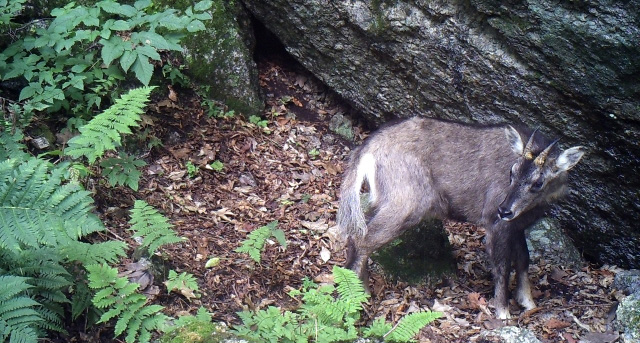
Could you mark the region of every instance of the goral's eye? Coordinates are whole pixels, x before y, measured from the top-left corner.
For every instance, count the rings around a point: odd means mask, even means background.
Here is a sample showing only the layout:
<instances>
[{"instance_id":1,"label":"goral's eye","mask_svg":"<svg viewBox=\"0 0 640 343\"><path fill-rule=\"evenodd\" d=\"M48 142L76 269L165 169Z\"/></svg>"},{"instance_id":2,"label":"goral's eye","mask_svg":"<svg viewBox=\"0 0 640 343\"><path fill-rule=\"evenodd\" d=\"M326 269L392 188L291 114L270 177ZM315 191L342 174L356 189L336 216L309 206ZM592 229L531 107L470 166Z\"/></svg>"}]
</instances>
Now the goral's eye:
<instances>
[{"instance_id":1,"label":"goral's eye","mask_svg":"<svg viewBox=\"0 0 640 343\"><path fill-rule=\"evenodd\" d=\"M514 175L515 164L514 164L511 169L510 172L510 183L513 183Z\"/></svg>"},{"instance_id":2,"label":"goral's eye","mask_svg":"<svg viewBox=\"0 0 640 343\"><path fill-rule=\"evenodd\" d=\"M544 184L542 180L537 180L531 185L530 190L531 192L535 192L540 191Z\"/></svg>"}]
</instances>

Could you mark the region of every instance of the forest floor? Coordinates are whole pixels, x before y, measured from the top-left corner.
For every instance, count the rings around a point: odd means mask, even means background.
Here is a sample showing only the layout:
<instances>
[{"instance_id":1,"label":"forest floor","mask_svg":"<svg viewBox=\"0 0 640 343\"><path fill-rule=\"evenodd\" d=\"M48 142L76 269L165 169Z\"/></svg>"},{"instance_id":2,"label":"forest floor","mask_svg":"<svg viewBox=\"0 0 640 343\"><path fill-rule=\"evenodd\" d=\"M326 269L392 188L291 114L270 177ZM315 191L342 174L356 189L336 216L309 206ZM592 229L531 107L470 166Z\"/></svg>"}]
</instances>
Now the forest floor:
<instances>
[{"instance_id":1,"label":"forest floor","mask_svg":"<svg viewBox=\"0 0 640 343\"><path fill-rule=\"evenodd\" d=\"M145 157L146 163L138 192L123 193L97 185L97 205L113 237L129 237L126 212L137 198L144 200L165 214L185 241L168 247L162 253L168 268L194 274L198 281L201 297L197 298L159 291L151 301L165 306L168 314L193 313L202 305L214 314L214 319L232 325L238 322L237 311L263 308L270 305L292 310L298 303L286 294L291 288L299 288L304 276L319 282L330 281L331 267L344 264L345 254L332 240L327 230L334 225L341 177L349 153L367 134L365 129L355 126L356 143L348 142L328 130L329 119L336 113L350 113L349 109L320 83L302 69L277 60L259 62L260 81L267 96L267 105L263 117L269 122L266 129L249 123L238 115L228 118L210 118L197 97L179 90L163 99L156 99L149 105L146 123L154 135L162 138L164 146L156 148ZM614 298L609 288L616 268L585 266L577 271L541 260L532 262L530 272L538 308L524 313L514 304L510 307L514 318L507 323L492 318L490 301L493 288L483 244L484 230L470 224L446 223L446 229L457 266L454 274L430 285L414 285L392 280L377 272L371 272L372 295L362 319L365 324L381 316L392 322L406 314L420 310L440 310L446 315L420 331L419 342L479 342L480 331L508 324L530 329L542 342L614 342L617 336L608 332ZM275 220L285 233L288 244L286 249L274 241L267 244L260 263L255 263L245 255L234 251L251 231ZM205 269L205 262L216 257L220 259L219 265ZM224 165L222 171L213 170L209 165L218 159ZM187 172L187 161L198 167L197 171Z\"/></svg>"}]
</instances>

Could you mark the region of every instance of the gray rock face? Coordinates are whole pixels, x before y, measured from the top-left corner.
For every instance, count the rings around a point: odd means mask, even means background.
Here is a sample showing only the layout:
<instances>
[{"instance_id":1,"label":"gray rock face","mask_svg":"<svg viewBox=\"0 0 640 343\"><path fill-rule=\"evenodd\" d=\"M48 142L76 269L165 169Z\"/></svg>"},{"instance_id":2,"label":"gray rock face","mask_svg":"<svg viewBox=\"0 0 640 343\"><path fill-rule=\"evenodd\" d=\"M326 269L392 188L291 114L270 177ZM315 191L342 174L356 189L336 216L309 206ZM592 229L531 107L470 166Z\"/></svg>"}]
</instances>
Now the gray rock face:
<instances>
[{"instance_id":1,"label":"gray rock face","mask_svg":"<svg viewBox=\"0 0 640 343\"><path fill-rule=\"evenodd\" d=\"M390 117L420 115L480 123L523 122L551 136L562 137L561 146L584 145L589 149L586 159L577 166L571 180L573 191L566 202L554 210L554 214L585 255L593 260L625 267L640 267L640 176L640 115L640 0L622 2L589 0L580 2L522 1L472 0L337 1L319 0L243 0L249 10L282 40L288 51L306 67L374 122L382 122Z\"/></svg>"},{"instance_id":2,"label":"gray rock face","mask_svg":"<svg viewBox=\"0 0 640 343\"><path fill-rule=\"evenodd\" d=\"M640 270L635 269L631 270L627 270L621 271L616 274L614 281L612 285L612 288L620 291L627 295L634 293L640 294Z\"/></svg>"},{"instance_id":3,"label":"gray rock face","mask_svg":"<svg viewBox=\"0 0 640 343\"><path fill-rule=\"evenodd\" d=\"M189 36L184 42L185 52L190 74L201 84L209 87L209 95L215 99L224 102L230 109L248 116L259 114L264 107L263 96L259 85L257 68L252 56L255 43L250 26L249 16L238 1L215 0L211 12L213 19L205 22L206 30Z\"/></svg>"},{"instance_id":4,"label":"gray rock face","mask_svg":"<svg viewBox=\"0 0 640 343\"><path fill-rule=\"evenodd\" d=\"M635 343L640 341L640 293L633 293L622 300L616 311L618 326L623 332L622 335L622 341L626 343Z\"/></svg>"},{"instance_id":5,"label":"gray rock face","mask_svg":"<svg viewBox=\"0 0 640 343\"><path fill-rule=\"evenodd\" d=\"M576 270L581 268L584 263L580 254L572 242L562 231L553 219L545 218L534 225L527 231L527 241L530 254L530 259L534 262L543 259L550 261L558 265L562 265Z\"/></svg>"},{"instance_id":6,"label":"gray rock face","mask_svg":"<svg viewBox=\"0 0 640 343\"><path fill-rule=\"evenodd\" d=\"M478 341L480 343L540 343L540 339L539 341L532 332L526 329L513 326L506 326L501 328L489 331L482 332Z\"/></svg>"}]
</instances>

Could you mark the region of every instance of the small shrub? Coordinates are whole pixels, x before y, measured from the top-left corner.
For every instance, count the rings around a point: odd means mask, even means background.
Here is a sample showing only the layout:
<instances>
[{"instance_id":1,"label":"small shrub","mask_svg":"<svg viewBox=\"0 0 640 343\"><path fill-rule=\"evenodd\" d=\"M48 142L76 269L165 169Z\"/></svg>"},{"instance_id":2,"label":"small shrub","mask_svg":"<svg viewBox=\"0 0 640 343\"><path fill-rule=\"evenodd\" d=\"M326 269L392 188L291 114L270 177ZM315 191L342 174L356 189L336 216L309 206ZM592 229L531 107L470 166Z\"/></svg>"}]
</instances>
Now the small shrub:
<instances>
[{"instance_id":1,"label":"small shrub","mask_svg":"<svg viewBox=\"0 0 640 343\"><path fill-rule=\"evenodd\" d=\"M146 162L139 160L134 157L122 152L121 151L118 158L108 158L104 159L100 162L100 166L102 169L102 175L108 179L109 184L113 187L119 185L125 185L136 191L138 190L138 185L141 173L138 169L146 165Z\"/></svg>"}]
</instances>

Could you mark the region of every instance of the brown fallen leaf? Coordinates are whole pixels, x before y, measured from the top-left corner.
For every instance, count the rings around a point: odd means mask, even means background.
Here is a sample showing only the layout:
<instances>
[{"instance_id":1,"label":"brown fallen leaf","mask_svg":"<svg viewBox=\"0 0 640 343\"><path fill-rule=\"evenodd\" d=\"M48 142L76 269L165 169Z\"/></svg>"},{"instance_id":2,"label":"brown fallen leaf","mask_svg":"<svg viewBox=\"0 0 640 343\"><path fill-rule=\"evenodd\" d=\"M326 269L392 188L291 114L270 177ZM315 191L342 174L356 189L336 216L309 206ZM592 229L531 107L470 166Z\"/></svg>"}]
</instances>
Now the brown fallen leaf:
<instances>
[{"instance_id":1,"label":"brown fallen leaf","mask_svg":"<svg viewBox=\"0 0 640 343\"><path fill-rule=\"evenodd\" d=\"M497 329L503 327L507 325L506 321L501 320L496 318L492 318L485 320L483 323L484 327L488 330L492 330Z\"/></svg>"},{"instance_id":2,"label":"brown fallen leaf","mask_svg":"<svg viewBox=\"0 0 640 343\"><path fill-rule=\"evenodd\" d=\"M557 318L550 318L545 324L545 326L549 329L553 330L558 329L562 329L570 326L571 324L568 322L556 319Z\"/></svg>"},{"instance_id":3,"label":"brown fallen leaf","mask_svg":"<svg viewBox=\"0 0 640 343\"><path fill-rule=\"evenodd\" d=\"M615 332L609 332L603 333L591 332L586 334L581 337L581 342L590 343L610 343L615 342L619 338L619 334Z\"/></svg>"},{"instance_id":4,"label":"brown fallen leaf","mask_svg":"<svg viewBox=\"0 0 640 343\"><path fill-rule=\"evenodd\" d=\"M171 101L176 102L178 101L178 97L176 92L174 90L171 85L168 85L169 92L168 97Z\"/></svg>"}]
</instances>

